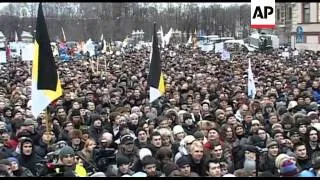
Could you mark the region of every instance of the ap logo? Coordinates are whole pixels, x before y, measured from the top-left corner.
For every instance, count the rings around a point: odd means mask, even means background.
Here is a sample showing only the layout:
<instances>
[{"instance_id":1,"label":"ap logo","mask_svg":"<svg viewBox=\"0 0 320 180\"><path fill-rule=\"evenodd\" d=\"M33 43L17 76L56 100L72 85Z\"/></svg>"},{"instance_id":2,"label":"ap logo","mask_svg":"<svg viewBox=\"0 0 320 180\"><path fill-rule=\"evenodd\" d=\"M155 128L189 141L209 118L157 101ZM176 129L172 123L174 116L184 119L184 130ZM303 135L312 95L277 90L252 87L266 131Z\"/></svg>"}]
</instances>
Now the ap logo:
<instances>
[{"instance_id":1,"label":"ap logo","mask_svg":"<svg viewBox=\"0 0 320 180\"><path fill-rule=\"evenodd\" d=\"M251 26L252 28L261 29L273 29L275 26L275 0L251 0Z\"/></svg>"}]
</instances>

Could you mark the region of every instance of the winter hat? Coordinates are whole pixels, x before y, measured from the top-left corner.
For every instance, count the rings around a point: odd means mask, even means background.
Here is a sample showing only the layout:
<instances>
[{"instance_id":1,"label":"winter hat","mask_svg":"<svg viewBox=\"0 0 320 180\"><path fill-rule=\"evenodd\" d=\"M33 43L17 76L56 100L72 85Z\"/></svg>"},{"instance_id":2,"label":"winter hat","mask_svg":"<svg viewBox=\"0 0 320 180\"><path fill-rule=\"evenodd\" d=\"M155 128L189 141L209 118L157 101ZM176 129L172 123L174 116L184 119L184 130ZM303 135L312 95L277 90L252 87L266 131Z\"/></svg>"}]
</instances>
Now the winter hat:
<instances>
[{"instance_id":1,"label":"winter hat","mask_svg":"<svg viewBox=\"0 0 320 180\"><path fill-rule=\"evenodd\" d=\"M10 161L6 159L2 159L1 161L0 159L0 164L11 166L11 162Z\"/></svg>"},{"instance_id":2,"label":"winter hat","mask_svg":"<svg viewBox=\"0 0 320 180\"><path fill-rule=\"evenodd\" d=\"M147 177L147 174L143 172L138 172L134 174L130 177Z\"/></svg>"},{"instance_id":3,"label":"winter hat","mask_svg":"<svg viewBox=\"0 0 320 180\"><path fill-rule=\"evenodd\" d=\"M222 176L224 177L237 177L233 174L226 174L224 175Z\"/></svg>"},{"instance_id":4,"label":"winter hat","mask_svg":"<svg viewBox=\"0 0 320 180\"><path fill-rule=\"evenodd\" d=\"M89 177L106 177L106 175L102 172L98 172L93 174Z\"/></svg>"},{"instance_id":5,"label":"winter hat","mask_svg":"<svg viewBox=\"0 0 320 180\"><path fill-rule=\"evenodd\" d=\"M14 162L18 164L19 164L19 162L17 158L13 157L10 157L6 159L10 161L10 162Z\"/></svg>"},{"instance_id":6,"label":"winter hat","mask_svg":"<svg viewBox=\"0 0 320 180\"><path fill-rule=\"evenodd\" d=\"M184 133L184 130L181 125L177 125L175 126L174 126L173 130L173 134L176 135L180 133Z\"/></svg>"},{"instance_id":7,"label":"winter hat","mask_svg":"<svg viewBox=\"0 0 320 180\"><path fill-rule=\"evenodd\" d=\"M269 148L273 146L278 146L278 143L275 141L272 141L268 142L266 147Z\"/></svg>"},{"instance_id":8,"label":"winter hat","mask_svg":"<svg viewBox=\"0 0 320 180\"><path fill-rule=\"evenodd\" d=\"M305 170L299 173L299 177L316 177L315 174L314 174L311 172L307 170Z\"/></svg>"},{"instance_id":9,"label":"winter hat","mask_svg":"<svg viewBox=\"0 0 320 180\"><path fill-rule=\"evenodd\" d=\"M287 160L291 158L286 154L279 154L276 159L275 162L275 164L276 168L280 169L280 163L281 165L284 160Z\"/></svg>"},{"instance_id":10,"label":"winter hat","mask_svg":"<svg viewBox=\"0 0 320 180\"><path fill-rule=\"evenodd\" d=\"M298 174L298 170L296 165L290 160L285 160L280 166L280 175L282 176L289 177L296 176Z\"/></svg>"},{"instance_id":11,"label":"winter hat","mask_svg":"<svg viewBox=\"0 0 320 180\"><path fill-rule=\"evenodd\" d=\"M251 171L256 170L256 161L255 160L247 159L244 161L244 170Z\"/></svg>"},{"instance_id":12,"label":"winter hat","mask_svg":"<svg viewBox=\"0 0 320 180\"><path fill-rule=\"evenodd\" d=\"M176 163L180 168L186 165L190 165L191 163L191 161L189 157L187 156L183 156L179 158L176 162Z\"/></svg>"},{"instance_id":13,"label":"winter hat","mask_svg":"<svg viewBox=\"0 0 320 180\"><path fill-rule=\"evenodd\" d=\"M256 124L260 125L260 121L258 120L252 120L251 124L253 125Z\"/></svg>"},{"instance_id":14,"label":"winter hat","mask_svg":"<svg viewBox=\"0 0 320 180\"><path fill-rule=\"evenodd\" d=\"M120 143L123 144L129 144L134 142L134 139L131 135L127 134L123 136L122 136L120 140Z\"/></svg>"},{"instance_id":15,"label":"winter hat","mask_svg":"<svg viewBox=\"0 0 320 180\"><path fill-rule=\"evenodd\" d=\"M128 157L126 156L120 155L116 158L116 162L118 167L125 164L125 165L130 164L130 161Z\"/></svg>"},{"instance_id":16,"label":"winter hat","mask_svg":"<svg viewBox=\"0 0 320 180\"><path fill-rule=\"evenodd\" d=\"M200 131L196 131L193 135L195 139L200 139L204 138L204 134Z\"/></svg>"},{"instance_id":17,"label":"winter hat","mask_svg":"<svg viewBox=\"0 0 320 180\"><path fill-rule=\"evenodd\" d=\"M59 153L59 157L60 159L70 154L70 155L74 156L75 154L74 150L69 146L66 146L62 148Z\"/></svg>"},{"instance_id":18,"label":"winter hat","mask_svg":"<svg viewBox=\"0 0 320 180\"><path fill-rule=\"evenodd\" d=\"M146 148L142 148L141 150L140 148L139 155L139 159L141 160L146 156L152 156L152 151L151 153L150 149Z\"/></svg>"}]
</instances>

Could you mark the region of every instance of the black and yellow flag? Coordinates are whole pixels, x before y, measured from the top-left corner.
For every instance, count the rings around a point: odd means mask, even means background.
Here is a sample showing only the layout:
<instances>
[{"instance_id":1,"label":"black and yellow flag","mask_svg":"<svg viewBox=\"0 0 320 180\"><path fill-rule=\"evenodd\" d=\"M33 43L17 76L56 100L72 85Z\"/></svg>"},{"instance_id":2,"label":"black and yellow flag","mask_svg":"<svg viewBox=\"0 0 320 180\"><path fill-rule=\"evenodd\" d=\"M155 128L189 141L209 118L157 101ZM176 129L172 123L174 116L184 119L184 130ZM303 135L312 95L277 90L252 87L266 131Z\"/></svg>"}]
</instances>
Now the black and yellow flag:
<instances>
[{"instance_id":1,"label":"black and yellow flag","mask_svg":"<svg viewBox=\"0 0 320 180\"><path fill-rule=\"evenodd\" d=\"M50 40L42 8L42 3L39 4L38 12L36 28L36 36L34 44L34 56L32 64L32 87L31 106L32 114L37 118L40 113L53 101L62 95L62 90L57 71L50 43Z\"/></svg>"},{"instance_id":2,"label":"black and yellow flag","mask_svg":"<svg viewBox=\"0 0 320 180\"><path fill-rule=\"evenodd\" d=\"M157 35L156 28L156 23L154 23L154 29L152 46L151 53L151 61L149 71L148 81L150 88L149 95L150 103L152 102L164 94L165 90L163 74L162 75L161 68L160 52L159 48Z\"/></svg>"}]
</instances>

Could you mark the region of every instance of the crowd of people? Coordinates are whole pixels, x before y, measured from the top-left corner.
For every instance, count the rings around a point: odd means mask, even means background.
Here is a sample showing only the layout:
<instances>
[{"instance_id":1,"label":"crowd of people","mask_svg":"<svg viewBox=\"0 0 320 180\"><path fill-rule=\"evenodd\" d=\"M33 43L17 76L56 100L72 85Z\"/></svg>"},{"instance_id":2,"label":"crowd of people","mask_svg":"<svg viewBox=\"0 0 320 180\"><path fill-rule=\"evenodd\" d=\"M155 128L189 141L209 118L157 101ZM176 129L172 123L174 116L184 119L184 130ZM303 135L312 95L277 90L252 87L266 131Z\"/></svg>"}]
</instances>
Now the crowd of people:
<instances>
[{"instance_id":1,"label":"crowd of people","mask_svg":"<svg viewBox=\"0 0 320 180\"><path fill-rule=\"evenodd\" d=\"M150 52L144 49L119 55L105 55L68 62L57 61L58 72L63 89L63 96L51 103L47 111L43 111L39 117L33 117L30 110L31 86L31 78L28 63L21 61L11 61L1 65L0 82L0 176L24 177L29 176L43 176L84 177L88 176L117 177L251 177L257 176L274 177L286 177L290 176L309 177L320 176L320 119L319 114L320 92L320 73L318 69L320 61L314 52L301 52L298 56L287 58L280 57L278 49L267 53L254 52L249 54L245 52L233 52L231 61L222 61L218 54L202 52L198 49L168 47L161 50L162 71L165 77L165 94L157 100L150 104L148 98L148 68L150 60ZM247 96L248 62L250 57L256 86L256 94L254 98Z\"/></svg>"}]
</instances>

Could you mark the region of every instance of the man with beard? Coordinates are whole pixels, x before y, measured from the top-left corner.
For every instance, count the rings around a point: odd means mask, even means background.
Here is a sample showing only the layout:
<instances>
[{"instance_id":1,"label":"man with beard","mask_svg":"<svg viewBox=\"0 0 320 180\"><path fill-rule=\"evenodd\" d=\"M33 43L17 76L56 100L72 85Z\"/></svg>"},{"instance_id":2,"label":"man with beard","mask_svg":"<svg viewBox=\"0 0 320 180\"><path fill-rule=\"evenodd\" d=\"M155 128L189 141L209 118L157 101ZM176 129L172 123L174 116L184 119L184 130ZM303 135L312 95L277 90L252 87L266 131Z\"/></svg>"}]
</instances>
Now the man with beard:
<instances>
[{"instance_id":1,"label":"man with beard","mask_svg":"<svg viewBox=\"0 0 320 180\"><path fill-rule=\"evenodd\" d=\"M312 127L311 127L307 130L306 135L306 148L308 156L311 157L312 154L317 151L320 151L319 134L318 130L316 128Z\"/></svg>"},{"instance_id":2,"label":"man with beard","mask_svg":"<svg viewBox=\"0 0 320 180\"><path fill-rule=\"evenodd\" d=\"M116 155L116 157L123 156L125 156L129 158L131 166L132 165L137 164L135 163L139 160L138 153L138 148L134 146L134 138L129 134L124 134L120 139L120 146L119 151Z\"/></svg>"},{"instance_id":3,"label":"man with beard","mask_svg":"<svg viewBox=\"0 0 320 180\"><path fill-rule=\"evenodd\" d=\"M147 134L146 130L142 128L138 128L136 131L136 133L137 139L134 140L134 144L137 148L141 149L142 148L147 147L148 141Z\"/></svg>"},{"instance_id":4,"label":"man with beard","mask_svg":"<svg viewBox=\"0 0 320 180\"><path fill-rule=\"evenodd\" d=\"M61 106L59 107L57 107L56 114L57 117L60 124L62 125L66 120L67 115L63 107Z\"/></svg>"},{"instance_id":5,"label":"man with beard","mask_svg":"<svg viewBox=\"0 0 320 180\"><path fill-rule=\"evenodd\" d=\"M35 152L34 145L32 139L24 137L23 136L20 140L20 144L19 145L20 149L20 154L17 155L17 158L21 164L23 166L27 168L31 171L33 175L37 175L38 174L38 170L36 167L37 164L41 162L41 157L36 154Z\"/></svg>"},{"instance_id":6,"label":"man with beard","mask_svg":"<svg viewBox=\"0 0 320 180\"><path fill-rule=\"evenodd\" d=\"M279 175L278 172L278 171L275 165L275 160L279 153L279 149L278 144L276 141L269 141L267 145L268 150L267 153L262 154L260 158L260 164L259 162L260 167L259 168L259 172L269 171L273 174L275 175Z\"/></svg>"},{"instance_id":7,"label":"man with beard","mask_svg":"<svg viewBox=\"0 0 320 180\"><path fill-rule=\"evenodd\" d=\"M299 143L294 146L294 152L296 156L297 160L297 165L301 171L310 169L312 167L312 163L310 158L307 153L306 146L304 143Z\"/></svg>"}]
</instances>

